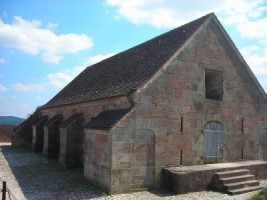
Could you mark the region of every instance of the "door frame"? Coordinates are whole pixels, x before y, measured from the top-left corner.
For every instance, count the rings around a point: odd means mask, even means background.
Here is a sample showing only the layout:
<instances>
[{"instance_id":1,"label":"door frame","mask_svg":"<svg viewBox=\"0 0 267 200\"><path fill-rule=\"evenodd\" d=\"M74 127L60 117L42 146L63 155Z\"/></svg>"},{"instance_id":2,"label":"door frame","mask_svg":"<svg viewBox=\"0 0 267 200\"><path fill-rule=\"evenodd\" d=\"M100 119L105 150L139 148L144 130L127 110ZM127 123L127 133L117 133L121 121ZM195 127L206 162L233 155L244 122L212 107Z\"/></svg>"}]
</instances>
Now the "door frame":
<instances>
[{"instance_id":1,"label":"door frame","mask_svg":"<svg viewBox=\"0 0 267 200\"><path fill-rule=\"evenodd\" d=\"M222 162L223 160L223 155L224 135L224 126L221 122L217 121L208 121L204 126L203 133L204 131L204 163L206 164Z\"/></svg>"}]
</instances>

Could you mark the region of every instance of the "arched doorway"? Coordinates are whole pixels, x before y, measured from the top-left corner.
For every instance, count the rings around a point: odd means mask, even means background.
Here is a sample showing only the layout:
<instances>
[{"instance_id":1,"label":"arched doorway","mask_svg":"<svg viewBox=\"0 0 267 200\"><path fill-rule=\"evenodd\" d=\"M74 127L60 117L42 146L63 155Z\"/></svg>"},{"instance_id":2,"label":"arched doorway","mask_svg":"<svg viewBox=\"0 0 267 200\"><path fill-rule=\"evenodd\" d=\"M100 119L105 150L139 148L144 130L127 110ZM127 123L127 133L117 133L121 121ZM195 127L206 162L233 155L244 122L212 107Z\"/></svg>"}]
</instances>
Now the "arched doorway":
<instances>
[{"instance_id":1,"label":"arched doorway","mask_svg":"<svg viewBox=\"0 0 267 200\"><path fill-rule=\"evenodd\" d=\"M224 128L222 123L215 121L211 121L207 123L206 123L204 127L204 163L215 163L220 162L223 158L223 145L224 141L223 137L224 133Z\"/></svg>"}]
</instances>

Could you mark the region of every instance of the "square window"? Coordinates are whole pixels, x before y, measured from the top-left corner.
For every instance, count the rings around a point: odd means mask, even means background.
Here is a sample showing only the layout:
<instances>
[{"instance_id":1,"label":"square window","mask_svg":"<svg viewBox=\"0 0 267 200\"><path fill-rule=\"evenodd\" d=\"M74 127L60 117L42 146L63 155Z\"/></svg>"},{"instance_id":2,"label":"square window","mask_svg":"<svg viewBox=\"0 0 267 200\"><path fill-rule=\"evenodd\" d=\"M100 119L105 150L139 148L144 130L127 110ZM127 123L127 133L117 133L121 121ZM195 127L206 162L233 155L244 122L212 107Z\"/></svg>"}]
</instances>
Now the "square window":
<instances>
[{"instance_id":1,"label":"square window","mask_svg":"<svg viewBox=\"0 0 267 200\"><path fill-rule=\"evenodd\" d=\"M222 100L222 73L218 71L208 70L206 70L205 73L205 96L207 99L218 100Z\"/></svg>"}]
</instances>

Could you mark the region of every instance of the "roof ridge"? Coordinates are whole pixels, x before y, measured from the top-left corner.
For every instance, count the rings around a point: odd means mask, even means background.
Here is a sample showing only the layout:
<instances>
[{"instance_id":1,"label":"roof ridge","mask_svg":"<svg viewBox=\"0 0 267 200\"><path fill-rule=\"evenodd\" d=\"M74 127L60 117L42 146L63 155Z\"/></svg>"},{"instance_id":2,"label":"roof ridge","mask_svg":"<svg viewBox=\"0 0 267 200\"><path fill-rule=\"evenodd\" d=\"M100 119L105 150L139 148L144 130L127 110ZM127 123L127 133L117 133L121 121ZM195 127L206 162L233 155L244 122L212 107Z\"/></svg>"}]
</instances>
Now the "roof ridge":
<instances>
[{"instance_id":1,"label":"roof ridge","mask_svg":"<svg viewBox=\"0 0 267 200\"><path fill-rule=\"evenodd\" d=\"M168 31L154 37L149 39L149 40L143 42L139 44L137 44L134 46L124 50L110 57L104 59L98 62L93 64L86 67L87 68L91 67L97 64L105 61L112 58L113 57L118 56L118 55L123 53L127 51L137 47L157 38L161 37L163 35L167 34L172 31L177 30L175 29L181 28L185 26L201 19L206 18L208 19L209 16L214 15L214 12L212 12L203 16L193 20L193 21L188 22L182 25L172 29Z\"/></svg>"},{"instance_id":2,"label":"roof ridge","mask_svg":"<svg viewBox=\"0 0 267 200\"><path fill-rule=\"evenodd\" d=\"M54 107L76 103L85 102L112 97L121 96L127 94L131 91L135 91L150 79L178 49L182 47L183 45L193 34L213 13L208 14L153 38L149 40L128 49L88 67L82 72L47 103L42 108Z\"/></svg>"}]
</instances>

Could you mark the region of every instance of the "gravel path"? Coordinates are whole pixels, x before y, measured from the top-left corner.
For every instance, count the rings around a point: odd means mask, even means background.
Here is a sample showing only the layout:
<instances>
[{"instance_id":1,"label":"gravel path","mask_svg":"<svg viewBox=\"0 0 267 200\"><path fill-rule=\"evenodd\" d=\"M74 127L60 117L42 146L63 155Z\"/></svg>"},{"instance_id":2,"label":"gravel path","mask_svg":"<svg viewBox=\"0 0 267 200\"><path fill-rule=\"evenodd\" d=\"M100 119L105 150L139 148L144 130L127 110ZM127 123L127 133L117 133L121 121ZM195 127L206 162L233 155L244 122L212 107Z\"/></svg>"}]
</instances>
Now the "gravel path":
<instances>
[{"instance_id":1,"label":"gravel path","mask_svg":"<svg viewBox=\"0 0 267 200\"><path fill-rule=\"evenodd\" d=\"M48 199L57 200L86 200L90 199L103 200L143 200L162 199L167 200L171 199L180 200L199 200L203 199L208 200L242 200L247 199L257 192L253 192L234 196L209 191L197 192L180 195L176 195L172 193L164 191L148 191L108 196L108 195L89 184L83 177L81 169L67 170L62 169L56 162L47 160L40 154L34 154L31 150L20 148L16 148L12 147L8 144L0 143L0 181L6 181L8 189L10 190L11 199L16 200L50 200ZM260 181L261 186L267 186L267 180Z\"/></svg>"}]
</instances>

